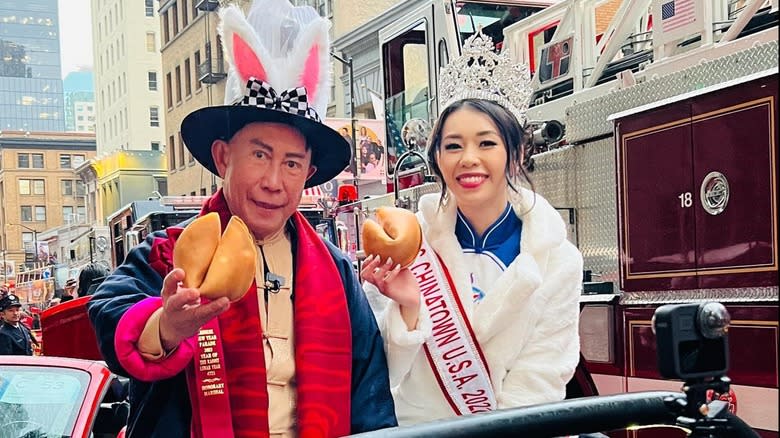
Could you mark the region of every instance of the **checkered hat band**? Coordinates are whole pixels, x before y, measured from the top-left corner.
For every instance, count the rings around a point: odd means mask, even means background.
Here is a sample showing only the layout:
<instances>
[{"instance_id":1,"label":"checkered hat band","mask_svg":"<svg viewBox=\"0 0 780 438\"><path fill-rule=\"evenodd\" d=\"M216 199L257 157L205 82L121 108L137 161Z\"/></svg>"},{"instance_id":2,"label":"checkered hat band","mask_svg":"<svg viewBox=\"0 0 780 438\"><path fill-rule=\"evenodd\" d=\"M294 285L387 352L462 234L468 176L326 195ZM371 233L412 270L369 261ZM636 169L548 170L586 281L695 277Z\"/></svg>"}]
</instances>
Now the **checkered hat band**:
<instances>
[{"instance_id":1,"label":"checkered hat band","mask_svg":"<svg viewBox=\"0 0 780 438\"><path fill-rule=\"evenodd\" d=\"M317 122L321 121L314 108L309 106L307 98L307 92L305 87L290 88L277 93L271 85L266 82L252 77L247 82L243 98L236 104L243 106L254 106L260 108L272 109L286 112L311 119Z\"/></svg>"}]
</instances>

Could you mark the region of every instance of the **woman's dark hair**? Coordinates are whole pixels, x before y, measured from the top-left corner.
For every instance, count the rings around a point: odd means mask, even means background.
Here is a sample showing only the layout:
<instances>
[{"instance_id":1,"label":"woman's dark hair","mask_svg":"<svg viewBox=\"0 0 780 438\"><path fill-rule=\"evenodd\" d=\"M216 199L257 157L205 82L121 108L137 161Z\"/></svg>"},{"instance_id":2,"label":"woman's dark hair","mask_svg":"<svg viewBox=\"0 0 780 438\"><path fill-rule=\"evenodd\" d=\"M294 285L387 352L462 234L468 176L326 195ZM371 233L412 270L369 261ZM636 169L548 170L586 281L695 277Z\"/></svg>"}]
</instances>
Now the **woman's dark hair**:
<instances>
[{"instance_id":1,"label":"woman's dark hair","mask_svg":"<svg viewBox=\"0 0 780 438\"><path fill-rule=\"evenodd\" d=\"M78 284L78 296L82 297L87 295L93 280L107 276L109 273L108 269L100 265L94 264L89 264L82 269L79 275Z\"/></svg>"},{"instance_id":2,"label":"woman's dark hair","mask_svg":"<svg viewBox=\"0 0 780 438\"><path fill-rule=\"evenodd\" d=\"M481 99L464 99L450 104L440 115L433 129L430 139L429 147L427 151L427 159L430 169L440 180L442 188L442 201L446 195L447 187L437 161L437 157L441 146L443 127L450 115L461 109L466 108L474 110L488 116L496 126L506 147L507 160L505 175L509 186L514 192L520 191L512 182L511 174L515 172L535 191L533 184L524 168L520 163L524 155L524 151L530 140L530 135L520 124L516 117L503 106L492 101Z\"/></svg>"}]
</instances>

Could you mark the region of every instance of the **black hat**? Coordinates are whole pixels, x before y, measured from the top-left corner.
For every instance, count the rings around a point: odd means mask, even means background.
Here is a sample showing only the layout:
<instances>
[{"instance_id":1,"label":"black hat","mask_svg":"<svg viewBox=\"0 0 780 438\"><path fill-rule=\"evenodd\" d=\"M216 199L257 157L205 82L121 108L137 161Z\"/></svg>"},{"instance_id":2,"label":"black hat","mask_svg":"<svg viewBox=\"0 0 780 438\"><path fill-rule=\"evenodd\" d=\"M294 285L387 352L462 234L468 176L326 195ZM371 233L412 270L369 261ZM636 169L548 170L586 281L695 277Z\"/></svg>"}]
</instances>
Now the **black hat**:
<instances>
[{"instance_id":1,"label":"black hat","mask_svg":"<svg viewBox=\"0 0 780 438\"><path fill-rule=\"evenodd\" d=\"M0 312L12 307L16 306L21 307L22 305L17 296L13 294L9 294L0 300Z\"/></svg>"},{"instance_id":2,"label":"black hat","mask_svg":"<svg viewBox=\"0 0 780 438\"><path fill-rule=\"evenodd\" d=\"M304 186L308 188L329 181L345 169L349 163L352 153L350 143L333 129L322 123L320 116L326 109L330 91L330 57L328 35L329 23L310 7L294 7L286 1L270 0L254 0L247 17L236 5L225 6L220 15L222 23L219 28L229 66L225 89L225 105L202 108L188 115L183 121L181 127L182 139L194 158L210 171L218 175L211 151L213 142L219 139L228 141L248 123L259 122L283 123L300 131L312 153L312 163L317 169Z\"/></svg>"}]
</instances>

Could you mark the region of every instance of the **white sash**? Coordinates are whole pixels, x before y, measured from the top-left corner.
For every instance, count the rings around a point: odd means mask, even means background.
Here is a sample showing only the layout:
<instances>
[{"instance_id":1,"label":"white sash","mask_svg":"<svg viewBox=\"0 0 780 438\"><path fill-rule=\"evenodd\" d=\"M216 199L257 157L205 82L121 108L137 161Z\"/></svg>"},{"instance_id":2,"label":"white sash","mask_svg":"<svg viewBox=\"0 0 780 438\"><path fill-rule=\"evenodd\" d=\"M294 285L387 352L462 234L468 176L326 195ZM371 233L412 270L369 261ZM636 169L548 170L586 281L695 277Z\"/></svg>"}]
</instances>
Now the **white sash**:
<instances>
[{"instance_id":1,"label":"white sash","mask_svg":"<svg viewBox=\"0 0 780 438\"><path fill-rule=\"evenodd\" d=\"M439 257L424 240L418 257L409 269L415 277L421 291L421 305L427 308L432 324L432 336L426 340L425 347L426 355L439 385L453 410L458 415L491 411L497 409L497 404L486 362L463 308L449 273Z\"/></svg>"}]
</instances>

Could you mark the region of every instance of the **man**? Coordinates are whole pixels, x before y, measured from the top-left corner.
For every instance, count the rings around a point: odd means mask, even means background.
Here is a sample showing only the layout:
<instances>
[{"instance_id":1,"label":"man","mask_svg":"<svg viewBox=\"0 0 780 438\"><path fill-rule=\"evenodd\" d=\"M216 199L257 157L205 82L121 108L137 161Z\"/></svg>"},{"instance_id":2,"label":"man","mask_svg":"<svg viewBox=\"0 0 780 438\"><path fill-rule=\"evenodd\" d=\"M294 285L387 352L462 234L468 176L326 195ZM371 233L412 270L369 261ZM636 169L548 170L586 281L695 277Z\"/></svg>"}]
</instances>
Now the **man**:
<instances>
[{"instance_id":1,"label":"man","mask_svg":"<svg viewBox=\"0 0 780 438\"><path fill-rule=\"evenodd\" d=\"M84 267L80 272L78 278L78 297L90 295L93 293L97 286L109 273L108 269L98 264L93 263Z\"/></svg>"},{"instance_id":2,"label":"man","mask_svg":"<svg viewBox=\"0 0 780 438\"><path fill-rule=\"evenodd\" d=\"M0 300L0 310L3 320L0 324L0 355L24 355L33 356L32 343L32 338L28 329L20 322L22 315L21 304L17 296L13 294L9 294Z\"/></svg>"},{"instance_id":3,"label":"man","mask_svg":"<svg viewBox=\"0 0 780 438\"><path fill-rule=\"evenodd\" d=\"M329 65L328 23L309 7L293 8L289 3L276 0L255 0L246 19L236 5L222 8L220 30L231 67L226 87L225 106L202 108L185 118L180 131L191 154L210 171L223 179L223 187L205 203L201 214L217 211L224 229L231 215L241 217L257 242L258 256L254 283L243 298L230 304L226 297L210 301L201 298L197 288L184 288L181 283L186 273L173 267L172 252L182 228L176 226L153 234L128 254L127 260L102 282L87 306L104 358L114 372L131 377L129 437L292 437L336 437L396 425L382 341L372 313L349 261L335 246L323 241L296 209L304 188L327 182L343 170L350 160L350 147L340 134L324 125L319 118L327 106ZM291 38L271 38L281 32Z\"/></svg>"},{"instance_id":4,"label":"man","mask_svg":"<svg viewBox=\"0 0 780 438\"><path fill-rule=\"evenodd\" d=\"M75 298L76 294L76 290L78 285L76 278L69 278L66 282L64 287L64 291L61 298L61 303L69 301Z\"/></svg>"}]
</instances>

